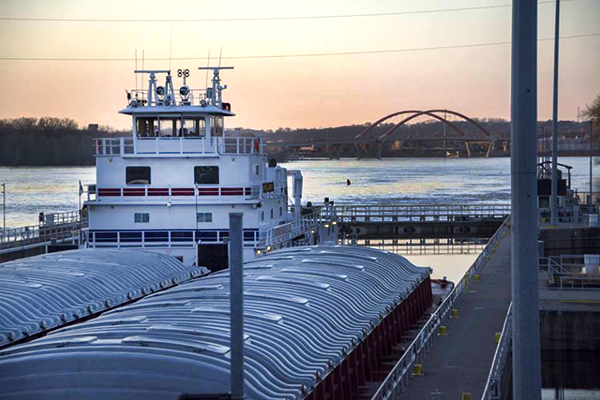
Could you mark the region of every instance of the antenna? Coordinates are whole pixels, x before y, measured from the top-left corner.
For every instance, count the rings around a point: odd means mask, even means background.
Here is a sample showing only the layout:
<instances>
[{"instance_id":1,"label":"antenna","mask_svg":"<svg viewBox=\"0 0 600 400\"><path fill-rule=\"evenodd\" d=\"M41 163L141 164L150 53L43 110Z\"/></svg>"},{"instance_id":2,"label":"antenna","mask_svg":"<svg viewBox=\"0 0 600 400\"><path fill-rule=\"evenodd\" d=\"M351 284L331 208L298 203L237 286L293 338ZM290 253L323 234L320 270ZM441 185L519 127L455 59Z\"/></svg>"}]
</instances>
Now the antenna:
<instances>
[{"instance_id":1,"label":"antenna","mask_svg":"<svg viewBox=\"0 0 600 400\"><path fill-rule=\"evenodd\" d=\"M218 66L209 67L211 66L203 67L198 67L199 70L213 70L212 87L207 87L206 92L206 98L209 99L209 104L214 106L221 107L222 103L221 102L222 90L226 89L228 85L221 86L221 80L219 70L231 70L235 68L232 66Z\"/></svg>"},{"instance_id":2,"label":"antenna","mask_svg":"<svg viewBox=\"0 0 600 400\"><path fill-rule=\"evenodd\" d=\"M205 87L207 87L208 81L209 67L208 69L210 62L210 47L208 51L207 65L206 70Z\"/></svg>"},{"instance_id":3,"label":"antenna","mask_svg":"<svg viewBox=\"0 0 600 400\"><path fill-rule=\"evenodd\" d=\"M136 94L137 96L138 86L138 78L137 74L134 74L135 78L135 84ZM137 70L138 69L137 60L138 59L137 54L137 48L135 51L135 70Z\"/></svg>"},{"instance_id":4,"label":"antenna","mask_svg":"<svg viewBox=\"0 0 600 400\"><path fill-rule=\"evenodd\" d=\"M223 48L222 45L220 50L219 61L218 66L219 68L221 67L222 53Z\"/></svg>"},{"instance_id":5,"label":"antenna","mask_svg":"<svg viewBox=\"0 0 600 400\"><path fill-rule=\"evenodd\" d=\"M173 31L172 26L171 24L170 31L170 39L169 56L169 70L171 70L171 66L172 52L172 33Z\"/></svg>"},{"instance_id":6,"label":"antenna","mask_svg":"<svg viewBox=\"0 0 600 400\"><path fill-rule=\"evenodd\" d=\"M142 70L144 70L145 51L143 48L142 53ZM141 76L142 84L142 88L144 84L144 73L143 72ZM143 91L142 94L142 100L145 100L143 95Z\"/></svg>"}]
</instances>

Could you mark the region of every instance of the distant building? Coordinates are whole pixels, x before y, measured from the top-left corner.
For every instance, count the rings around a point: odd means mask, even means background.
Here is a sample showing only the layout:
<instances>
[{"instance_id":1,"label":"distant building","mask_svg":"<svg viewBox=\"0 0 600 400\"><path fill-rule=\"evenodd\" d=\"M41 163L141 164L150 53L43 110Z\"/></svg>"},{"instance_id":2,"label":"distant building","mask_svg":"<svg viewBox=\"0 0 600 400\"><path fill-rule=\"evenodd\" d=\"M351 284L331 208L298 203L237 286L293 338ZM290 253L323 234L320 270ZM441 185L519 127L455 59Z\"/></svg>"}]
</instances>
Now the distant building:
<instances>
[{"instance_id":1,"label":"distant building","mask_svg":"<svg viewBox=\"0 0 600 400\"><path fill-rule=\"evenodd\" d=\"M88 126L88 130L93 132L97 132L99 128L99 125L97 124L89 124Z\"/></svg>"}]
</instances>

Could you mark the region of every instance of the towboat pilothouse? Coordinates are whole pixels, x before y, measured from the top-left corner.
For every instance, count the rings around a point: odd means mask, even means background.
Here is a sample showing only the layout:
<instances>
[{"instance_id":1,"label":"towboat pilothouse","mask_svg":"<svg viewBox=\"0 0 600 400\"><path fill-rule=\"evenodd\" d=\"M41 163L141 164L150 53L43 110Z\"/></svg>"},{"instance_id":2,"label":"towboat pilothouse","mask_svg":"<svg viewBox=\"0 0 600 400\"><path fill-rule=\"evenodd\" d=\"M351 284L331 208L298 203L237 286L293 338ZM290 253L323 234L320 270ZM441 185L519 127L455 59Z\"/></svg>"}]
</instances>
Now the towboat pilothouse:
<instances>
[{"instance_id":1,"label":"towboat pilothouse","mask_svg":"<svg viewBox=\"0 0 600 400\"><path fill-rule=\"evenodd\" d=\"M268 161L261 138L234 136L225 131L224 119L234 116L230 104L222 101L222 94L228 85L222 85L220 72L233 67L218 67L199 68L213 71L212 85L202 90L191 89L187 84L190 70L178 70L177 75L183 83L175 93L172 74L166 70L142 70L135 73L149 76L148 89L127 92L128 106L119 112L131 116L133 124L132 137L96 139L96 184L87 184L87 199L84 206L89 216L89 228L84 231L85 246L92 248L143 248L171 255L190 265L202 265L214 271L228 266L227 245L230 212L243 212L244 259L248 260L277 248L333 241L338 236L332 201L319 206L301 207L303 178L300 171L288 171L273 160ZM288 175L294 188L288 194ZM158 84L160 77L164 77L164 87Z\"/></svg>"}]
</instances>

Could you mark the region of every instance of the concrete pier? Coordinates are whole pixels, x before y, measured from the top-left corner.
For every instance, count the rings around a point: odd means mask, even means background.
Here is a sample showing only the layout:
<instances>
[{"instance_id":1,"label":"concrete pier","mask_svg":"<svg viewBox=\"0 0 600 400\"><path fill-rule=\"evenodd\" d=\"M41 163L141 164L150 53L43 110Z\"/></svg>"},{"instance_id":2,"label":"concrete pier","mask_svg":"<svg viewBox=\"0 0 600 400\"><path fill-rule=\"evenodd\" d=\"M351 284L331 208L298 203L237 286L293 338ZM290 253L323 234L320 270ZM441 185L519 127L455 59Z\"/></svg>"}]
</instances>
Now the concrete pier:
<instances>
[{"instance_id":1,"label":"concrete pier","mask_svg":"<svg viewBox=\"0 0 600 400\"><path fill-rule=\"evenodd\" d=\"M496 347L495 342L495 334L501 331L511 299L511 268L510 235L500 240L500 245L490 257L479 275L479 280L471 280L469 287L458 307L458 318L452 318L447 326L447 335L439 338L431 350L422 360L423 376L411 376L405 393L400 396L406 399L460 399L463 393L470 393L472 399L480 399L484 390Z\"/></svg>"}]
</instances>

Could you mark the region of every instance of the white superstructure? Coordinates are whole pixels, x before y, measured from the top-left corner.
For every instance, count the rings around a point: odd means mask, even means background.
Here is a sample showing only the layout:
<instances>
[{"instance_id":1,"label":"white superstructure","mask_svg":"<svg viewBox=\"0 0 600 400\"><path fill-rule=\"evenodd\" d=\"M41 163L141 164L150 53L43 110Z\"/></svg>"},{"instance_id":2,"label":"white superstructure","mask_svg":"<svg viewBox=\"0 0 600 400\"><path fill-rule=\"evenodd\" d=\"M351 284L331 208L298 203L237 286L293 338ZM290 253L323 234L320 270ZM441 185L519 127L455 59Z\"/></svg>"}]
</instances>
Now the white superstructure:
<instances>
[{"instance_id":1,"label":"white superstructure","mask_svg":"<svg viewBox=\"0 0 600 400\"><path fill-rule=\"evenodd\" d=\"M335 240L337 234L336 223L332 215L332 203L310 209L301 208L302 176L299 171L288 171L267 158L261 138L251 137L232 137L225 134L224 119L233 116L231 105L222 101L222 91L228 87L221 84L220 71L231 67L206 67L213 70L212 85L204 90L191 89L187 86L188 70L178 70L178 77L183 79L182 85L176 94L170 71L154 70L134 72L149 75L148 90L136 90L127 93L129 105L119 113L132 116L133 137L96 139L97 183L87 186L87 200L84 207L89 214L89 228L85 233L86 247L115 247L122 248L143 247L175 256L187 264L201 265L216 270L227 267L228 213L243 212L245 260L277 248ZM158 86L158 76L166 75L164 86ZM288 193L288 174L292 177L293 189Z\"/></svg>"}]
</instances>

